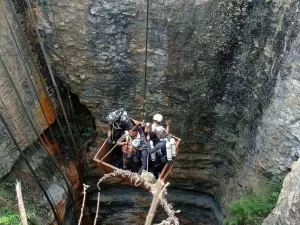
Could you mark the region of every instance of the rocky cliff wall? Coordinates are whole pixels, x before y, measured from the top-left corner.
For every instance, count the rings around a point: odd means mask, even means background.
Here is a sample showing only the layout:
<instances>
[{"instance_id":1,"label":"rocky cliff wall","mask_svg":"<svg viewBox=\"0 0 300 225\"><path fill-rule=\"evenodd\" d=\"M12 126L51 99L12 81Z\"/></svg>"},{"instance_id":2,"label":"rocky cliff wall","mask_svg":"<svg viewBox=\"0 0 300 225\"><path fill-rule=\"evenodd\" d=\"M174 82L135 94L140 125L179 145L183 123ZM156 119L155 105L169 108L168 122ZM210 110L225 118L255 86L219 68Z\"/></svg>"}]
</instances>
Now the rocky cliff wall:
<instances>
[{"instance_id":1,"label":"rocky cliff wall","mask_svg":"<svg viewBox=\"0 0 300 225\"><path fill-rule=\"evenodd\" d=\"M298 69L295 39L298 32L298 2L277 0L267 1L258 0L246 1L157 1L150 2L147 87L146 92L147 100L146 107L149 121L154 113L159 112L173 120L172 132L184 139L172 173L172 184L177 188L193 190L195 196L200 192L212 195L220 202L223 212L227 203L236 198L240 190L255 187L260 179L282 179L289 170L291 162L298 159L297 121L298 115ZM105 117L109 111L123 106L135 117L139 117L140 109L136 97L144 93L144 81L143 64L145 49L146 1L107 1L103 0L73 1L60 0L42 4L34 9L37 16L39 27L56 73L64 82L69 84L72 92L79 96L80 101L87 106L96 119L97 128L101 135L105 135Z\"/></svg>"},{"instance_id":2,"label":"rocky cliff wall","mask_svg":"<svg viewBox=\"0 0 300 225\"><path fill-rule=\"evenodd\" d=\"M53 112L45 92L42 88L41 81L38 74L39 72L36 61L31 52L29 44L22 27L18 24L11 1L2 1L0 5L0 100L0 112L10 127L12 133L23 150L34 142L38 138L34 131L29 119L27 117L25 111L26 110L35 128L39 134L49 126L42 111L44 110L48 121L51 125L55 120ZM19 157L19 153L4 128L0 121L0 157L2 161L0 168L0 178L9 172L13 165ZM38 99L32 86L34 85L40 98ZM19 92L20 100L16 92ZM23 107L21 102L23 102L25 109ZM41 103L40 106L39 99Z\"/></svg>"},{"instance_id":3,"label":"rocky cliff wall","mask_svg":"<svg viewBox=\"0 0 300 225\"><path fill-rule=\"evenodd\" d=\"M178 185L182 187L205 190L227 203L233 196L224 197L223 188L237 193L239 185L243 188L251 185L248 180L240 178L250 174L253 179L250 183L260 179L260 173L265 169L272 178L274 174L280 178L287 172L289 163L296 158L289 155L282 158L287 166L283 167L266 153L271 148L279 154L284 150L273 147L283 145L284 141L278 129L279 124L275 126L267 112L276 110L277 114L276 120L287 120L284 109L273 106L275 89L282 84L282 75L288 72L282 68L282 58L291 51L287 45L293 41L293 20L296 16L296 3L291 1L157 1L150 2L149 28L147 90L146 88L148 120L155 113L160 112L166 117L173 118L172 132L184 139L172 175ZM123 106L134 116L139 117L139 106L135 99L136 95L144 95L144 79L143 64L145 49L146 1L116 1L94 0L92 1L56 1L51 5L45 5L42 9L53 31L48 39L49 53L58 76L71 85L71 89L90 110L97 121L98 130L104 134L104 118L109 111ZM268 132L277 132L277 137L270 141ZM288 107L295 107L287 102Z\"/></svg>"},{"instance_id":4,"label":"rocky cliff wall","mask_svg":"<svg viewBox=\"0 0 300 225\"><path fill-rule=\"evenodd\" d=\"M278 46L271 51L278 52L278 59L282 64L273 63L269 74L276 74L276 84L274 88L274 95L270 102L269 106L263 112L262 117L262 121L257 128L255 154L255 160L254 165L260 168L260 172L266 175L281 177L288 171L290 171L292 162L298 160L299 156L299 134L298 130L299 126L299 86L299 72L298 65L299 59L297 51L299 47L299 1L278 1L277 7L272 10L277 13L284 12L276 21L276 24L282 24L281 28L276 27L278 35L277 40L281 42L281 48L278 49ZM264 48L269 52L269 45Z\"/></svg>"},{"instance_id":5,"label":"rocky cliff wall","mask_svg":"<svg viewBox=\"0 0 300 225\"><path fill-rule=\"evenodd\" d=\"M260 162L258 166L266 173L280 174L284 171L290 171L285 178L283 183L283 187L278 200L276 207L264 221L263 225L295 224L299 224L299 207L300 203L299 198L299 174L300 170L299 165L299 111L299 56L298 51L300 43L299 34L299 21L298 23L299 2L295 2L292 9L293 15L289 17L291 22L284 39L285 53L282 55L283 61L282 71L278 74L278 81L275 88L275 95L271 105L266 111L263 117L264 125L259 128L259 134L257 140L257 144L260 154L256 156L262 158L256 161ZM266 151L270 157L266 157ZM293 38L285 38L288 36Z\"/></svg>"},{"instance_id":6,"label":"rocky cliff wall","mask_svg":"<svg viewBox=\"0 0 300 225\"><path fill-rule=\"evenodd\" d=\"M298 214L299 216L299 201L300 203L299 194L299 173L300 169L299 165L300 161L299 160L290 165L291 171L285 178L283 184L283 188L280 195L276 206L274 209L264 221L262 225L270 225L295 224L299 224L300 220Z\"/></svg>"}]
</instances>

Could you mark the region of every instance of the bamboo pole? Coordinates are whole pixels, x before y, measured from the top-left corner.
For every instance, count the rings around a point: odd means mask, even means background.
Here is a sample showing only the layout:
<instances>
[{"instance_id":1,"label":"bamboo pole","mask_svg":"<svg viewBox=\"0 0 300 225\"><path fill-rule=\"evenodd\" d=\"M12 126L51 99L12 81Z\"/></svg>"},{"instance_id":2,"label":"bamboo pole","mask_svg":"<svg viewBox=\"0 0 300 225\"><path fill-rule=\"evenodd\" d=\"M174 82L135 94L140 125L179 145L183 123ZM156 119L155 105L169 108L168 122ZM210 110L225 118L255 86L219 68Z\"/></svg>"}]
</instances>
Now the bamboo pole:
<instances>
[{"instance_id":1,"label":"bamboo pole","mask_svg":"<svg viewBox=\"0 0 300 225\"><path fill-rule=\"evenodd\" d=\"M19 213L20 211L21 224L24 225L28 225L26 213L23 200L22 195L21 188L21 184L18 180L16 184L16 190L18 203Z\"/></svg>"},{"instance_id":2,"label":"bamboo pole","mask_svg":"<svg viewBox=\"0 0 300 225\"><path fill-rule=\"evenodd\" d=\"M160 197L161 192L163 191L164 183L160 178L157 182L156 190L154 194L153 195L153 199L148 213L146 219L145 225L151 225L155 214L156 210Z\"/></svg>"}]
</instances>

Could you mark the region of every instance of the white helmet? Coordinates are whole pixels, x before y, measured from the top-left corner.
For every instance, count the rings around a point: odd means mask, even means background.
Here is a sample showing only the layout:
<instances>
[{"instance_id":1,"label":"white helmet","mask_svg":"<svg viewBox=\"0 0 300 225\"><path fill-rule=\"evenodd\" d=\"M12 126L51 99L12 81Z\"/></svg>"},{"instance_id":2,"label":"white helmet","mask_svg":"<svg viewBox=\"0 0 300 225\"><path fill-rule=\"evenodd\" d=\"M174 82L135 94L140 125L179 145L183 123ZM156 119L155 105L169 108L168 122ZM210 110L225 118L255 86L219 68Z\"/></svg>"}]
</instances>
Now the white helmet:
<instances>
[{"instance_id":1,"label":"white helmet","mask_svg":"<svg viewBox=\"0 0 300 225\"><path fill-rule=\"evenodd\" d=\"M154 114L153 120L158 121L156 122L161 122L163 120L163 116L160 114L156 114L155 116Z\"/></svg>"},{"instance_id":2,"label":"white helmet","mask_svg":"<svg viewBox=\"0 0 300 225\"><path fill-rule=\"evenodd\" d=\"M127 121L129 117L127 112L126 111L122 109L121 114L122 112L121 117L121 121Z\"/></svg>"},{"instance_id":3,"label":"white helmet","mask_svg":"<svg viewBox=\"0 0 300 225\"><path fill-rule=\"evenodd\" d=\"M114 122L118 120L118 115L114 112L113 112L109 113L109 115L105 118L110 122Z\"/></svg>"}]
</instances>

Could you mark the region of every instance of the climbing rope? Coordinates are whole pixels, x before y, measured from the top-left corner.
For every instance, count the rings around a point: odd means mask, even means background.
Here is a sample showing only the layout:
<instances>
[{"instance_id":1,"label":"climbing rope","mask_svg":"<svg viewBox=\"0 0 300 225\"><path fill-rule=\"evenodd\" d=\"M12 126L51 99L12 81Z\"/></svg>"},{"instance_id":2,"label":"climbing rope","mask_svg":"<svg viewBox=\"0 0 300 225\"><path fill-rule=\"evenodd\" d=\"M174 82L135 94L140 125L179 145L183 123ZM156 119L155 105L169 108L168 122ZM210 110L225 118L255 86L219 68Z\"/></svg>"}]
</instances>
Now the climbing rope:
<instances>
[{"instance_id":1,"label":"climbing rope","mask_svg":"<svg viewBox=\"0 0 300 225\"><path fill-rule=\"evenodd\" d=\"M147 69L148 51L148 43L149 25L149 8L150 0L147 0L146 15L146 31L145 48L145 53L144 70L144 92L143 99L141 105L142 103L142 112L143 120L145 120L146 113L145 104L146 99L147 85Z\"/></svg>"},{"instance_id":2,"label":"climbing rope","mask_svg":"<svg viewBox=\"0 0 300 225\"><path fill-rule=\"evenodd\" d=\"M146 100L147 82L147 69L148 51L148 42L149 24L149 8L150 0L147 0L146 20L146 38L145 43L146 41L145 52L145 58L144 79L144 96L142 104L142 111L143 121L145 121L146 113L145 104ZM146 168L148 172L149 170L148 171L149 158L149 154L147 154L147 166Z\"/></svg>"}]
</instances>

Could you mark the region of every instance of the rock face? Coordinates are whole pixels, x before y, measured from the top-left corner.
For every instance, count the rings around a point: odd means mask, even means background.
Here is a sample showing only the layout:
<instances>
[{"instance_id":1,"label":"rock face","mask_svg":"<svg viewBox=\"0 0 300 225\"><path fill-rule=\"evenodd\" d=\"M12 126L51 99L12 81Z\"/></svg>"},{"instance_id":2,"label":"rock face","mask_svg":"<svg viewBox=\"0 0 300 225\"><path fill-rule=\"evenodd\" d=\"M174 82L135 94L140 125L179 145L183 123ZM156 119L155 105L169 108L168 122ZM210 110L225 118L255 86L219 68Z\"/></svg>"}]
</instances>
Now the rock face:
<instances>
[{"instance_id":1,"label":"rock face","mask_svg":"<svg viewBox=\"0 0 300 225\"><path fill-rule=\"evenodd\" d=\"M239 191L245 188L254 188L260 179L281 180L290 169L290 164L299 158L299 133L297 129L299 125L299 83L297 49L299 28L298 1L284 0L242 0L206 1L202 0L190 1L172 0L166 1L158 0L150 1L147 76L144 75L145 36L146 18L146 1L137 1L95 0L83 1L53 0L50 5L45 2L34 9L38 20L38 25L57 75L65 82L69 84L72 92L79 96L80 101L89 108L96 120L96 124L100 135L105 135L106 124L104 119L109 111L124 107L134 117L139 118L140 106L136 99L146 93L147 100L146 104L147 120L151 120L152 115L158 112L173 119L172 132L183 139L171 176L174 187L181 189L182 195L187 194L196 196L201 192L215 197L220 204L222 211L226 212L225 205L237 197ZM1 13L1 27L8 27ZM12 39L3 39L8 43L12 43ZM31 109L34 109L36 101L32 102ZM5 6L9 11L9 5L5 2Z\"/></svg>"},{"instance_id":2,"label":"rock face","mask_svg":"<svg viewBox=\"0 0 300 225\"><path fill-rule=\"evenodd\" d=\"M288 74L282 63L282 59L292 51L289 47L295 33L297 4L291 1L156 1L150 2L148 56L148 71L146 79L146 91L148 120L154 113L161 112L164 116L173 118L172 132L184 139L172 175L178 186L209 192L225 203L229 201L240 187L250 186L260 179L256 172L277 176L280 180L285 175L291 162L296 159L296 142L280 131L287 129L287 122L297 106L292 99L280 99L286 106L279 109L279 90ZM98 130L104 132L104 118L109 111L124 106L132 115L137 117L139 113L138 104L134 99L145 91L143 64L145 48L146 1L116 1L94 0L89 2L75 1L54 1L53 5L44 7L45 16L54 30L47 44L57 75L70 85L71 89L90 110L97 120ZM250 182L240 178L250 174L254 179ZM221 190L225 188L233 193L225 197ZM298 90L294 80L291 85ZM267 152L274 151L271 157ZM239 185L230 185L239 181ZM297 95L290 98L296 99Z\"/></svg>"},{"instance_id":3,"label":"rock face","mask_svg":"<svg viewBox=\"0 0 300 225\"><path fill-rule=\"evenodd\" d=\"M299 178L300 168L300 161L298 160L292 164L291 168L291 172L285 177L283 184L283 188L279 197L277 204L275 208L265 220L264 219L263 225L285 225L300 224L299 213L300 207L299 209L300 202L299 195L300 197L299 188L300 182Z\"/></svg>"},{"instance_id":4,"label":"rock face","mask_svg":"<svg viewBox=\"0 0 300 225\"><path fill-rule=\"evenodd\" d=\"M299 158L300 145L299 127L300 109L299 98L300 93L299 72L299 59L298 54L294 51L300 46L299 31L299 23L295 19L299 17L299 3L284 1L273 10L276 12L285 11L284 17L277 22L283 24L282 28L280 32L283 50L280 55L281 59L281 66L274 64L272 71L278 70L276 77L276 84L274 90L274 96L271 101L269 106L263 113L262 118L262 122L258 128L258 133L256 137L256 149L255 164L261 169L263 173L270 174L280 177L283 174L290 170L292 162ZM283 18L289 18L289 25L284 24L288 21Z\"/></svg>"},{"instance_id":5,"label":"rock face","mask_svg":"<svg viewBox=\"0 0 300 225\"><path fill-rule=\"evenodd\" d=\"M123 186L115 187L110 186L105 188L101 188L100 210L101 216L99 220L100 221L105 224L119 224L121 219L122 224L143 224L147 215L147 212L151 203L151 194L142 189L133 187L121 187ZM168 201L172 204L172 207L176 210L180 208L180 213L176 214L182 224L195 224L196 221L199 225L210 224L222 224L221 220L222 216L218 203L213 198L201 193L195 193L192 191L188 191L182 192L181 190L169 189L167 197ZM168 217L164 210L158 207L158 211L155 217L154 223L157 223ZM87 204L91 204L96 205L97 199L97 194L93 193L87 200ZM90 209L95 212L95 208ZM198 209L202 207L202 211Z\"/></svg>"},{"instance_id":6,"label":"rock face","mask_svg":"<svg viewBox=\"0 0 300 225\"><path fill-rule=\"evenodd\" d=\"M31 145L38 138L33 129L33 124L38 134L48 127L43 111L44 111L49 123L53 123L55 118L46 95L42 88L40 79L39 79L37 66L32 54L22 27L17 22L17 18L12 6L11 1L2 1L0 5L0 84L0 113L8 124L12 133L13 134L22 150ZM10 138L0 120L0 157L2 161L0 168L0 178L9 172L10 169L19 157L19 153ZM38 99L34 91L33 84L36 88L39 97ZM32 122L27 118L26 113L27 113Z\"/></svg>"},{"instance_id":7,"label":"rock face","mask_svg":"<svg viewBox=\"0 0 300 225\"><path fill-rule=\"evenodd\" d=\"M300 204L299 193L299 175L300 171L299 150L299 105L299 56L296 50L300 46L299 28L299 24L295 21L289 31L293 36L293 41L285 41L287 52L283 57L283 66L282 71L278 76L279 81L275 88L275 97L273 102L267 111L264 116L266 124L273 129L261 128L260 133L263 138L257 139L261 149L270 152L272 158L265 157L261 168L270 169L272 164L278 164L277 170L272 170L272 174L279 174L288 168L291 172L285 177L282 190L275 208L264 221L263 225L275 225L300 224L299 215ZM294 6L295 13L293 18L297 18L299 3ZM273 140L281 140L281 143L276 142ZM262 148L262 142L267 144ZM263 158L263 152L259 155ZM291 163L294 160L298 161Z\"/></svg>"}]
</instances>

